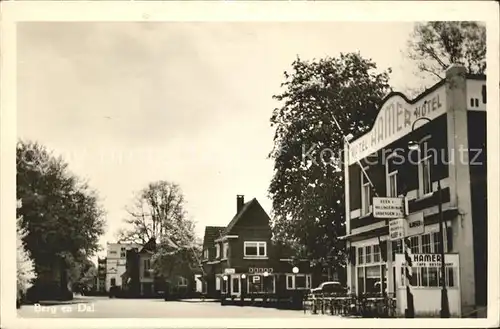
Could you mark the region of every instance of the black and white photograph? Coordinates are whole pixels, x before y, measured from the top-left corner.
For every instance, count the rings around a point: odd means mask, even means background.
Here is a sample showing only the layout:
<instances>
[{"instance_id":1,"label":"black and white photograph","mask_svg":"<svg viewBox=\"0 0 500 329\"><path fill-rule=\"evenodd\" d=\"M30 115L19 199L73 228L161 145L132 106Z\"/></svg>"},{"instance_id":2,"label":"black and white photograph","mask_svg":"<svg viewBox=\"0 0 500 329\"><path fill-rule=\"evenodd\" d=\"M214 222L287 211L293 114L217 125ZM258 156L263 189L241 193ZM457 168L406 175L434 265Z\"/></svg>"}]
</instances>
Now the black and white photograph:
<instances>
[{"instance_id":1,"label":"black and white photograph","mask_svg":"<svg viewBox=\"0 0 500 329\"><path fill-rule=\"evenodd\" d=\"M413 319L437 320L436 326L460 326L463 321L482 321L480 327L499 326L498 261L498 9L493 2L467 3L481 14L468 15L463 2L441 3L458 17L433 14L398 19L396 2L380 2L371 20L369 7L331 7L332 19L311 1L288 5L296 14L287 16L285 3L277 4L272 20L264 2L214 1L153 7L135 2L120 19L121 1L114 1L95 18L89 15L100 7L67 7L72 19L45 7L47 19L34 8L24 20L19 12L22 1L9 1L3 8L2 49L12 47L2 60L2 263L2 314L10 314L2 329L17 321L30 329L48 319L58 319L57 326L89 320L133 319L138 325L181 326L176 320L192 319L192 327L229 326L332 327L373 320L404 327ZM303 19L294 19L307 7L323 16L318 20L304 12ZM203 11L212 4L220 8L218 20Z\"/></svg>"}]
</instances>

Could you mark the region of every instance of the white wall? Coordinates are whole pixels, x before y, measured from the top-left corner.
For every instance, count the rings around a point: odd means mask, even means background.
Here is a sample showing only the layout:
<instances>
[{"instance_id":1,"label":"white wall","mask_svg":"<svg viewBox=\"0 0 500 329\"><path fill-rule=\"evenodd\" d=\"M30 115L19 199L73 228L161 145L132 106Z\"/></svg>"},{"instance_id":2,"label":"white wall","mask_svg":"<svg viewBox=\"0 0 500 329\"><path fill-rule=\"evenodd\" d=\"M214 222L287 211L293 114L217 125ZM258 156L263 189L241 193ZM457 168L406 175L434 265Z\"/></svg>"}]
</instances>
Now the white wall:
<instances>
[{"instance_id":1,"label":"white wall","mask_svg":"<svg viewBox=\"0 0 500 329\"><path fill-rule=\"evenodd\" d=\"M439 316L441 305L441 287L423 288L418 287L411 290L414 297L415 316L430 316L434 317ZM460 317L461 314L460 291L457 287L453 288L447 287L448 294L450 313L452 317ZM399 315L403 316L407 304L406 301L406 288L398 288L397 295L397 310Z\"/></svg>"}]
</instances>

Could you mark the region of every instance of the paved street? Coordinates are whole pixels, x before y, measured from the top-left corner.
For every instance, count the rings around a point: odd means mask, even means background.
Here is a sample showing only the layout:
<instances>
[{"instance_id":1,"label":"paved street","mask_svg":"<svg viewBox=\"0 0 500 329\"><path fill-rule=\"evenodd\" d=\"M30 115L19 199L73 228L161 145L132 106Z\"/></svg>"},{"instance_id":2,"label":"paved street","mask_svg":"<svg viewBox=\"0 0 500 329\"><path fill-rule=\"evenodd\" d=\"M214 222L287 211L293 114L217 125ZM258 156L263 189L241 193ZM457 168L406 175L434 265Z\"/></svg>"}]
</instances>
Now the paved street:
<instances>
[{"instance_id":1,"label":"paved street","mask_svg":"<svg viewBox=\"0 0 500 329\"><path fill-rule=\"evenodd\" d=\"M266 308L247 306L243 307L237 306L221 306L220 303L212 302L178 301L170 301L166 302L161 299L110 299L106 297L79 297L70 303L61 305L44 306L24 305L18 312L19 316L29 318L37 317L52 318L125 318L150 318L171 317L182 318L209 317L213 318L224 317L272 317L279 318L284 317L288 318L293 317L310 317L314 315L305 314L301 311L287 310L280 310L272 308Z\"/></svg>"}]
</instances>

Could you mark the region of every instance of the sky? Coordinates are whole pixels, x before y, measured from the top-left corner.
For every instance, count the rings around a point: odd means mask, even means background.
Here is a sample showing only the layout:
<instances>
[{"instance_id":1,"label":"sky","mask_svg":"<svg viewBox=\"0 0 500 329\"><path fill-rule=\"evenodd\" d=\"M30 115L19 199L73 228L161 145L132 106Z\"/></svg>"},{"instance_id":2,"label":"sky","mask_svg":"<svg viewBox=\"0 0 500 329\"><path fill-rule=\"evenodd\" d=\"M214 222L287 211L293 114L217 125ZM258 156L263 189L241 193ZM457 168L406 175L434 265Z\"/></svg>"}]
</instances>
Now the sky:
<instances>
[{"instance_id":1,"label":"sky","mask_svg":"<svg viewBox=\"0 0 500 329\"><path fill-rule=\"evenodd\" d=\"M125 206L130 205L134 193L154 181L167 180L179 184L187 200L186 209L197 224L197 233L201 238L206 225L226 226L236 212L236 194L244 194L246 201L255 197L269 214L272 206L267 191L273 173L273 161L267 158L273 146L273 130L270 126L271 111L278 105L272 96L279 93L284 71L289 70L294 59L316 59L359 50L363 57L374 59L380 70L392 67L391 84L395 90L403 90L416 85L415 66L401 54L412 29L412 23L299 22L171 23L108 23L78 22L58 23L42 22L38 23L19 23L17 33L17 107L17 132L19 138L38 141L67 161L72 172L86 180L100 195L106 214L106 232L100 243L114 242L126 216Z\"/></svg>"}]
</instances>

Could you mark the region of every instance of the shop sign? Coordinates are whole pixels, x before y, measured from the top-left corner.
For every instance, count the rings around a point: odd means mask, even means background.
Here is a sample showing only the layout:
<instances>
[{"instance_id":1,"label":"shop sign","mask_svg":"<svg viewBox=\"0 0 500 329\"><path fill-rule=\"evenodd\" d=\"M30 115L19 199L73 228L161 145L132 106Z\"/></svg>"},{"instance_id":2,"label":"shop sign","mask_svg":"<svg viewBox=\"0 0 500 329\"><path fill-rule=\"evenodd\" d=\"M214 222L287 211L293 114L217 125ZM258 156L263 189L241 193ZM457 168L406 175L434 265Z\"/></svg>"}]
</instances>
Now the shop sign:
<instances>
[{"instance_id":1,"label":"shop sign","mask_svg":"<svg viewBox=\"0 0 500 329\"><path fill-rule=\"evenodd\" d=\"M405 237L409 237L422 234L424 233L424 218L423 211L419 213L413 214L408 216L406 223L406 228Z\"/></svg>"},{"instance_id":2,"label":"shop sign","mask_svg":"<svg viewBox=\"0 0 500 329\"><path fill-rule=\"evenodd\" d=\"M249 273L253 273L258 274L256 273L263 274L264 272L268 272L269 274L273 272L273 268L260 268L250 267L248 270Z\"/></svg>"},{"instance_id":3,"label":"shop sign","mask_svg":"<svg viewBox=\"0 0 500 329\"><path fill-rule=\"evenodd\" d=\"M404 217L404 198L399 198L377 197L373 197L373 217L378 218L395 219Z\"/></svg>"},{"instance_id":4,"label":"shop sign","mask_svg":"<svg viewBox=\"0 0 500 329\"><path fill-rule=\"evenodd\" d=\"M405 219L399 218L398 219L394 219L389 222L389 236L390 240L398 240L404 238L405 225L404 220Z\"/></svg>"},{"instance_id":5,"label":"shop sign","mask_svg":"<svg viewBox=\"0 0 500 329\"><path fill-rule=\"evenodd\" d=\"M441 254L412 254L412 267L441 267ZM459 267L459 254L445 254L445 267ZM403 255L402 254L400 258L401 265L407 265Z\"/></svg>"}]
</instances>

